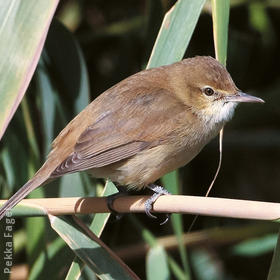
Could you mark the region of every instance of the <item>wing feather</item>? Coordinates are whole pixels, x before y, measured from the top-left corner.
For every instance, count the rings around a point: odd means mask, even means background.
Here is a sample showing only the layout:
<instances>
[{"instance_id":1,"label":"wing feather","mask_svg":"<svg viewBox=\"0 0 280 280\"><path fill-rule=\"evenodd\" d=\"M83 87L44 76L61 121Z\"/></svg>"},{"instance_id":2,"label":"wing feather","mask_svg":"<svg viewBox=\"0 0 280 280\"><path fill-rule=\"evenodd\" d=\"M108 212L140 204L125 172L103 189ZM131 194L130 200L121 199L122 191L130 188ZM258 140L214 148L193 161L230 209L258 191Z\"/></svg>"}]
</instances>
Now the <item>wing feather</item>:
<instances>
[{"instance_id":1,"label":"wing feather","mask_svg":"<svg viewBox=\"0 0 280 280\"><path fill-rule=\"evenodd\" d=\"M93 168L99 168L121 160L128 158L141 151L145 149L150 144L143 142L131 142L106 151L97 155L92 156L86 160L80 157L79 153L75 152L70 156L61 164L60 164L52 174L52 178L53 177L61 176L62 174L85 170Z\"/></svg>"},{"instance_id":2,"label":"wing feather","mask_svg":"<svg viewBox=\"0 0 280 280\"><path fill-rule=\"evenodd\" d=\"M159 144L166 139L167 135L176 127L176 123L182 118L182 114L186 108L169 92L163 89L152 90L149 94L145 89L141 88L133 97L121 94L119 103L106 109L97 117L95 122L86 128L77 139L73 152L53 171L52 177L60 176L67 173L101 167L111 164L130 157L144 150Z\"/></svg>"}]
</instances>

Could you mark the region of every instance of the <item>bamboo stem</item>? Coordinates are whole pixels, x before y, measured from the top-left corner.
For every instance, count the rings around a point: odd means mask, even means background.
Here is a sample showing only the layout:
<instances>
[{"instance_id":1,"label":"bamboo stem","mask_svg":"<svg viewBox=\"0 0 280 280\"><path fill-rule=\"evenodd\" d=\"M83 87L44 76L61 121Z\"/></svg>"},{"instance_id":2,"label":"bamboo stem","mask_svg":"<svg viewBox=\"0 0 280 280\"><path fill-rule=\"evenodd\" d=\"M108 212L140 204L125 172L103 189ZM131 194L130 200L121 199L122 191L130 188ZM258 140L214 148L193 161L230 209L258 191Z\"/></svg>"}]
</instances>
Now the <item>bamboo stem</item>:
<instances>
[{"instance_id":1,"label":"bamboo stem","mask_svg":"<svg viewBox=\"0 0 280 280\"><path fill-rule=\"evenodd\" d=\"M208 197L189 196L177 195L165 195L158 198L154 205L153 212L170 213L177 213L225 217L246 219L269 220L276 220L280 218L280 203L276 203L255 201L231 199ZM54 215L66 215L79 214L100 213L109 212L106 202L106 198L88 197L72 197L68 198L56 198L34 199L25 199L17 205L39 208L43 209L42 214L37 215L45 215L48 213ZM114 209L120 213L128 213L145 212L145 202L150 196L125 196L116 199L114 202ZM5 200L0 200L0 204L4 204ZM28 212L32 214L32 208Z\"/></svg>"}]
</instances>

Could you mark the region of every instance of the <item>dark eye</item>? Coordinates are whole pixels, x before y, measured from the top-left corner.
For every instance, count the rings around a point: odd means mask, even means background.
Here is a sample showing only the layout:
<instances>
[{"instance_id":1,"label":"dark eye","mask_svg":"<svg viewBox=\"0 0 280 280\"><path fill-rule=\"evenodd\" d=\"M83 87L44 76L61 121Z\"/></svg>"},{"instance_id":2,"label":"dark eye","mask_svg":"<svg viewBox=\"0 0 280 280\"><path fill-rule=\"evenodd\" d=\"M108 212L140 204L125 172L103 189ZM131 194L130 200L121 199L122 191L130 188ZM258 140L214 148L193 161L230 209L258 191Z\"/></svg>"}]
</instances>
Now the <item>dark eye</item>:
<instances>
[{"instance_id":1,"label":"dark eye","mask_svg":"<svg viewBox=\"0 0 280 280\"><path fill-rule=\"evenodd\" d=\"M204 94L208 96L210 96L214 94L215 93L213 89L210 87L205 87L203 90Z\"/></svg>"}]
</instances>

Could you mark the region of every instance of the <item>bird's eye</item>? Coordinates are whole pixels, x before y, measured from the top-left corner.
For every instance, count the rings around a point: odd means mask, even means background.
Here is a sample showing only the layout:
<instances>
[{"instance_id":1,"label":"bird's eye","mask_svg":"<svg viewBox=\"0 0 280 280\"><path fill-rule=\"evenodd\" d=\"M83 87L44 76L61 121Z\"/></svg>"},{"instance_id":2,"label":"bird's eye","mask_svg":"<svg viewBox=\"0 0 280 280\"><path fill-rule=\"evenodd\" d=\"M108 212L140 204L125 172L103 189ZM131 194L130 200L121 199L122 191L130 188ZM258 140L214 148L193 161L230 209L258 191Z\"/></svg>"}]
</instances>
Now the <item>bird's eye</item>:
<instances>
[{"instance_id":1,"label":"bird's eye","mask_svg":"<svg viewBox=\"0 0 280 280\"><path fill-rule=\"evenodd\" d=\"M205 87L203 90L204 94L208 96L210 96L214 94L215 93L213 89L210 87Z\"/></svg>"}]
</instances>

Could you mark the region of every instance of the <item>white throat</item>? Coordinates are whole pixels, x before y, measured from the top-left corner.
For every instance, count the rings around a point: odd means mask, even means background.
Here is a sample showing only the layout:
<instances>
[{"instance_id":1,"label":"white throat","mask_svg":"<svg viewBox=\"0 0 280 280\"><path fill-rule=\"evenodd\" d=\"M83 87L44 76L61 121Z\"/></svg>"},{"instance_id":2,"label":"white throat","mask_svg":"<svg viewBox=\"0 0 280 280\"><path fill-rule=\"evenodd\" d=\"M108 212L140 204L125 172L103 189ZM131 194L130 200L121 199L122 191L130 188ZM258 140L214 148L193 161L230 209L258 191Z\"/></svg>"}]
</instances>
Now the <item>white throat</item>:
<instances>
[{"instance_id":1,"label":"white throat","mask_svg":"<svg viewBox=\"0 0 280 280\"><path fill-rule=\"evenodd\" d=\"M230 102L224 103L224 101L219 101L221 102L214 102L210 108L205 109L201 111L201 114L199 114L199 117L204 120L208 127L218 126L221 125L228 121L232 118L234 111L238 103L234 102Z\"/></svg>"}]
</instances>

